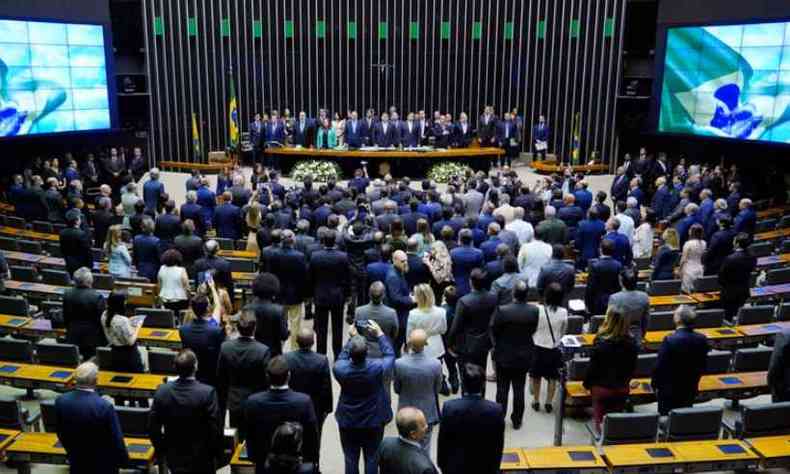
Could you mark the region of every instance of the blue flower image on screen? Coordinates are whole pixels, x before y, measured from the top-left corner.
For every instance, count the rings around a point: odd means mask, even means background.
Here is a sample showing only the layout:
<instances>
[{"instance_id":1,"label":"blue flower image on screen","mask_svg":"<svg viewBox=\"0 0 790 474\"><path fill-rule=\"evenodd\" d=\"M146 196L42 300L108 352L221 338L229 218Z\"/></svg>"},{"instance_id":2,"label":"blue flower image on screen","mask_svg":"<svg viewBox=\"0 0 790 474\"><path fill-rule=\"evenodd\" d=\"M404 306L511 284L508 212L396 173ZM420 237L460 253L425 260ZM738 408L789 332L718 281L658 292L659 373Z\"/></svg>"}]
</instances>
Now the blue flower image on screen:
<instances>
[{"instance_id":1,"label":"blue flower image on screen","mask_svg":"<svg viewBox=\"0 0 790 474\"><path fill-rule=\"evenodd\" d=\"M790 143L790 22L717 26L679 27L668 29L666 51L660 103L659 132L680 133L748 140L757 140Z\"/></svg>"},{"instance_id":2,"label":"blue flower image on screen","mask_svg":"<svg viewBox=\"0 0 790 474\"><path fill-rule=\"evenodd\" d=\"M105 129L111 128L111 120L104 43L103 27L99 25L56 23L0 19L0 137Z\"/></svg>"}]
</instances>

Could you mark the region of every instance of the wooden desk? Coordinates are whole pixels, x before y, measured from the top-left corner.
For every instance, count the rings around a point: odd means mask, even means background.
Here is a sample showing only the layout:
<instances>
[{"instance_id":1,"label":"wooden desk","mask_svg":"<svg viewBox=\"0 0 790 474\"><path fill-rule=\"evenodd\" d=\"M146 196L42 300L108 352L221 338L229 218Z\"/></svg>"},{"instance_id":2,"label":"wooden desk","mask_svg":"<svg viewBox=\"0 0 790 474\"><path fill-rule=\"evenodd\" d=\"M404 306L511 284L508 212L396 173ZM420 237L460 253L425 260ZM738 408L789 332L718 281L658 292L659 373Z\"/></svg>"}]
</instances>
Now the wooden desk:
<instances>
[{"instance_id":1,"label":"wooden desk","mask_svg":"<svg viewBox=\"0 0 790 474\"><path fill-rule=\"evenodd\" d=\"M4 249L3 254L8 261L22 263L28 265L34 265L45 268L52 268L61 270L65 269L65 260L62 258L23 252L13 251L5 251ZM92 271L106 273L108 270L108 264L104 262L94 262Z\"/></svg>"},{"instance_id":2,"label":"wooden desk","mask_svg":"<svg viewBox=\"0 0 790 474\"><path fill-rule=\"evenodd\" d=\"M761 467L765 469L790 466L790 435L783 435L781 436L774 436L755 438L750 438L746 440L761 457Z\"/></svg>"},{"instance_id":3,"label":"wooden desk","mask_svg":"<svg viewBox=\"0 0 790 474\"><path fill-rule=\"evenodd\" d=\"M159 385L166 382L166 377L161 375L133 373L129 373L106 371L100 371L98 375L97 388L100 392L113 396L118 396L138 398L151 398ZM116 377L130 378L128 381L112 380Z\"/></svg>"},{"instance_id":4,"label":"wooden desk","mask_svg":"<svg viewBox=\"0 0 790 474\"><path fill-rule=\"evenodd\" d=\"M264 150L265 154L283 157L302 157L307 156L312 157L357 159L366 158L399 159L403 158L422 159L444 159L468 157L499 156L504 154L504 150L496 147L464 148L458 148L442 150L427 151L383 150L322 150L306 148L286 147L279 148L268 148Z\"/></svg>"},{"instance_id":5,"label":"wooden desk","mask_svg":"<svg viewBox=\"0 0 790 474\"><path fill-rule=\"evenodd\" d=\"M607 472L607 466L605 462L593 446L563 446L528 449L521 450L527 466L527 472L546 474L602 474ZM506 470L503 462L502 471Z\"/></svg>"},{"instance_id":6,"label":"wooden desk","mask_svg":"<svg viewBox=\"0 0 790 474\"><path fill-rule=\"evenodd\" d=\"M716 302L720 301L720 292L691 293L689 296L697 302L695 303L702 304Z\"/></svg>"},{"instance_id":7,"label":"wooden desk","mask_svg":"<svg viewBox=\"0 0 790 474\"><path fill-rule=\"evenodd\" d=\"M74 368L49 366L2 361L0 364L0 383L17 388L28 389L36 389L63 390L72 382Z\"/></svg>"},{"instance_id":8,"label":"wooden desk","mask_svg":"<svg viewBox=\"0 0 790 474\"><path fill-rule=\"evenodd\" d=\"M588 276L588 272L581 272L577 273L576 272L575 281L578 284L583 284L587 282ZM649 280L652 272L652 270L648 269L642 269L644 270L639 270L638 275L638 280Z\"/></svg>"},{"instance_id":9,"label":"wooden desk","mask_svg":"<svg viewBox=\"0 0 790 474\"><path fill-rule=\"evenodd\" d=\"M66 454L55 433L29 432L21 432L5 451L10 460L21 463L66 464ZM154 449L149 439L135 438L124 438L128 451L131 466L148 470L152 466L154 458ZM22 466L19 471L22 472Z\"/></svg>"},{"instance_id":10,"label":"wooden desk","mask_svg":"<svg viewBox=\"0 0 790 474\"><path fill-rule=\"evenodd\" d=\"M758 219L763 219L777 217L781 217L790 210L790 205L781 206L768 208L757 212Z\"/></svg>"},{"instance_id":11,"label":"wooden desk","mask_svg":"<svg viewBox=\"0 0 790 474\"><path fill-rule=\"evenodd\" d=\"M246 446L243 442L242 444L237 445L230 462L231 470L231 474L253 474L255 470L255 465L248 459L246 459Z\"/></svg>"},{"instance_id":12,"label":"wooden desk","mask_svg":"<svg viewBox=\"0 0 790 474\"><path fill-rule=\"evenodd\" d=\"M674 447L673 443L650 443L646 444L613 445L603 447L603 456L612 474L635 473L671 473L682 468L684 464L683 459Z\"/></svg>"},{"instance_id":13,"label":"wooden desk","mask_svg":"<svg viewBox=\"0 0 790 474\"><path fill-rule=\"evenodd\" d=\"M745 469L753 469L758 466L759 458L743 440L704 440L702 441L672 442L672 447L679 455L685 464L683 470L685 472L734 471Z\"/></svg>"},{"instance_id":14,"label":"wooden desk","mask_svg":"<svg viewBox=\"0 0 790 474\"><path fill-rule=\"evenodd\" d=\"M182 348L182 346L178 329L143 328L140 328L138 335L138 343L148 347L159 347L178 350Z\"/></svg>"},{"instance_id":15,"label":"wooden desk","mask_svg":"<svg viewBox=\"0 0 790 474\"><path fill-rule=\"evenodd\" d=\"M150 307L154 306L156 298L158 295L158 285L154 283L130 282L126 282L116 281L113 288L126 290L128 297L127 302L129 305L136 306Z\"/></svg>"},{"instance_id":16,"label":"wooden desk","mask_svg":"<svg viewBox=\"0 0 790 474\"><path fill-rule=\"evenodd\" d=\"M2 213L11 214L9 213L14 213L15 209L14 205L8 203L0 202L0 212Z\"/></svg>"},{"instance_id":17,"label":"wooden desk","mask_svg":"<svg viewBox=\"0 0 790 474\"><path fill-rule=\"evenodd\" d=\"M7 334L11 334L15 333L22 327L28 324L32 321L32 318L25 317L0 314L0 332Z\"/></svg>"},{"instance_id":18,"label":"wooden desk","mask_svg":"<svg viewBox=\"0 0 790 474\"><path fill-rule=\"evenodd\" d=\"M762 341L786 329L790 328L790 321L779 321L763 324L748 325L736 326L736 329L745 336L745 342L749 343Z\"/></svg>"},{"instance_id":19,"label":"wooden desk","mask_svg":"<svg viewBox=\"0 0 790 474\"><path fill-rule=\"evenodd\" d=\"M0 458L5 458L5 453L6 449L16 438L21 432L17 430L4 429L0 429Z\"/></svg>"},{"instance_id":20,"label":"wooden desk","mask_svg":"<svg viewBox=\"0 0 790 474\"><path fill-rule=\"evenodd\" d=\"M234 281L244 282L248 283L252 281L257 277L258 273L246 272L232 272L232 277Z\"/></svg>"},{"instance_id":21,"label":"wooden desk","mask_svg":"<svg viewBox=\"0 0 790 474\"><path fill-rule=\"evenodd\" d=\"M754 241L763 241L774 240L790 236L790 228L785 228L776 230L759 233L754 234Z\"/></svg>"},{"instance_id":22,"label":"wooden desk","mask_svg":"<svg viewBox=\"0 0 790 474\"><path fill-rule=\"evenodd\" d=\"M501 472L518 473L525 473L529 472L526 460L523 453L523 450L519 448L504 448L503 451L500 463L500 468Z\"/></svg>"},{"instance_id":23,"label":"wooden desk","mask_svg":"<svg viewBox=\"0 0 790 474\"><path fill-rule=\"evenodd\" d=\"M695 329L695 331L706 336L711 344L716 348L731 348L744 341L745 335L733 327L719 327L717 328L707 328ZM657 349L661 344L664 338L675 331L650 331L645 333L643 341L646 348L653 350Z\"/></svg>"},{"instance_id":24,"label":"wooden desk","mask_svg":"<svg viewBox=\"0 0 790 474\"><path fill-rule=\"evenodd\" d=\"M772 298L782 296L790 293L790 283L786 283L782 284L772 285L751 288L750 296L755 299L764 298Z\"/></svg>"},{"instance_id":25,"label":"wooden desk","mask_svg":"<svg viewBox=\"0 0 790 474\"><path fill-rule=\"evenodd\" d=\"M219 250L218 255L225 257L244 259L251 259L258 260L259 254L253 251L239 250Z\"/></svg>"},{"instance_id":26,"label":"wooden desk","mask_svg":"<svg viewBox=\"0 0 790 474\"><path fill-rule=\"evenodd\" d=\"M790 253L783 253L785 254L773 255L769 256L761 257L757 259L757 267L769 267L777 265L782 265L790 263Z\"/></svg>"},{"instance_id":27,"label":"wooden desk","mask_svg":"<svg viewBox=\"0 0 790 474\"><path fill-rule=\"evenodd\" d=\"M0 226L0 234L31 240L43 240L53 242L59 242L59 234L38 232L6 226Z\"/></svg>"},{"instance_id":28,"label":"wooden desk","mask_svg":"<svg viewBox=\"0 0 790 474\"><path fill-rule=\"evenodd\" d=\"M660 307L672 307L682 305L693 305L697 302L688 295L670 295L666 296L650 296L650 304L651 308Z\"/></svg>"}]
</instances>

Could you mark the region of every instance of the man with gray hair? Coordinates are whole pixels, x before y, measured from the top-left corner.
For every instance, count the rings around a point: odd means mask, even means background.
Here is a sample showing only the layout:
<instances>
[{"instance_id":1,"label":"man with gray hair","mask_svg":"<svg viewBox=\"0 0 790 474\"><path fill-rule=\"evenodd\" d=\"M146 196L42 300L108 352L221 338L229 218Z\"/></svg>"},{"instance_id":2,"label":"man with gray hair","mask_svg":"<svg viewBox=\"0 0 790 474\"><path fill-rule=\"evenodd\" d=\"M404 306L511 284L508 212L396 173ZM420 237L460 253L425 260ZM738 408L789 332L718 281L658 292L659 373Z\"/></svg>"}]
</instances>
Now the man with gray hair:
<instances>
[{"instance_id":1,"label":"man with gray hair","mask_svg":"<svg viewBox=\"0 0 790 474\"><path fill-rule=\"evenodd\" d=\"M66 342L78 346L81 355L86 360L94 356L97 346L103 346L107 344L100 319L105 307L105 300L96 290L92 289L93 279L91 271L86 267L81 267L74 272L75 287L67 289L63 295L63 316L66 333Z\"/></svg>"},{"instance_id":2,"label":"man with gray hair","mask_svg":"<svg viewBox=\"0 0 790 474\"><path fill-rule=\"evenodd\" d=\"M290 333L289 339L291 351L297 349L297 339L304 315L304 300L308 295L306 282L308 278L308 270L306 257L303 253L295 249L295 234L290 229L286 229L281 232L282 244L281 250L273 253L269 263L269 272L275 275L279 280L280 284L279 303L283 305L286 314Z\"/></svg>"},{"instance_id":3,"label":"man with gray hair","mask_svg":"<svg viewBox=\"0 0 790 474\"><path fill-rule=\"evenodd\" d=\"M205 275L201 276L201 273L212 270L214 281L227 290L229 295L234 295L234 289L230 262L224 258L218 255L219 251L219 244L213 239L206 242L204 247L206 256L196 261L194 267L198 281L202 282Z\"/></svg>"},{"instance_id":4,"label":"man with gray hair","mask_svg":"<svg viewBox=\"0 0 790 474\"><path fill-rule=\"evenodd\" d=\"M663 416L668 415L671 410L677 408L692 407L697 394L699 381L706 368L707 356L710 349L706 336L693 330L696 314L693 308L684 304L676 308L673 318L676 328L675 332L665 337L660 347L657 362L652 377L651 384L657 395L659 413Z\"/></svg>"},{"instance_id":5,"label":"man with gray hair","mask_svg":"<svg viewBox=\"0 0 790 474\"><path fill-rule=\"evenodd\" d=\"M510 195L502 193L499 197L499 202L500 206L493 211L494 216L500 215L504 216L506 225L507 224L513 221L515 208L510 205Z\"/></svg>"},{"instance_id":6,"label":"man with gray hair","mask_svg":"<svg viewBox=\"0 0 790 474\"><path fill-rule=\"evenodd\" d=\"M684 213L685 217L676 225L676 230L678 234L679 242L681 250L688 237L690 229L693 225L699 222L698 216L699 206L694 203L688 203L684 209Z\"/></svg>"},{"instance_id":7,"label":"man with gray hair","mask_svg":"<svg viewBox=\"0 0 790 474\"><path fill-rule=\"evenodd\" d=\"M562 221L556 217L557 212L554 206L549 205L545 207L544 214L544 220L539 223L536 230L543 237L543 241L551 245L558 244L564 245L567 240L568 232L567 225Z\"/></svg>"},{"instance_id":8,"label":"man with gray hair","mask_svg":"<svg viewBox=\"0 0 790 474\"><path fill-rule=\"evenodd\" d=\"M114 215L112 209L112 202L111 198L102 196L98 200L98 204L96 209L92 214L95 248L103 249L109 227L115 223Z\"/></svg>"},{"instance_id":9,"label":"man with gray hair","mask_svg":"<svg viewBox=\"0 0 790 474\"><path fill-rule=\"evenodd\" d=\"M113 405L95 392L98 368L93 362L84 362L74 370L75 389L57 397L55 401L55 416L58 421L56 427L58 439L65 449L71 472L78 473L118 472L120 468L125 467L129 460L119 421Z\"/></svg>"},{"instance_id":10,"label":"man with gray hair","mask_svg":"<svg viewBox=\"0 0 790 474\"><path fill-rule=\"evenodd\" d=\"M202 207L197 202L197 195L196 191L191 190L186 193L186 203L180 206L179 216L182 223L188 220L192 220L195 227L195 234L201 237L205 235L206 227L205 221L203 216Z\"/></svg>"},{"instance_id":11,"label":"man with gray hair","mask_svg":"<svg viewBox=\"0 0 790 474\"><path fill-rule=\"evenodd\" d=\"M149 172L149 179L143 186L143 199L145 203L147 212L160 212L161 208L161 199L165 192L164 184L159 179L159 175L160 173L158 168L152 168Z\"/></svg>"},{"instance_id":12,"label":"man with gray hair","mask_svg":"<svg viewBox=\"0 0 790 474\"><path fill-rule=\"evenodd\" d=\"M513 220L505 225L505 229L514 233L517 237L520 245L523 245L531 241L534 237L534 230L532 224L524 220L524 208L516 205L513 212Z\"/></svg>"}]
</instances>

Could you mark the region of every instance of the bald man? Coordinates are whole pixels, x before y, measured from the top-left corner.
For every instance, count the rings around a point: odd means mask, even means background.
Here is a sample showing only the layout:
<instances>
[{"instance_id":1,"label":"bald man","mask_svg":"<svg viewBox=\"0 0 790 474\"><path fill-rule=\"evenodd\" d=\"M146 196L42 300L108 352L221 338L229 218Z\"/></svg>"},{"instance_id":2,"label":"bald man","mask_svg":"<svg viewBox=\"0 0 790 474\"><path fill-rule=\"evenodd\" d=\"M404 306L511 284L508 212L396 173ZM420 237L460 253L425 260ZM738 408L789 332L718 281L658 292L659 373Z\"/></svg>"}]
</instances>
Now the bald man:
<instances>
[{"instance_id":1,"label":"bald man","mask_svg":"<svg viewBox=\"0 0 790 474\"><path fill-rule=\"evenodd\" d=\"M400 331L398 338L394 343L396 353L399 357L401 348L405 340L405 331L407 317L409 312L415 305L406 279L406 275L408 271L408 258L406 252L399 250L392 255L393 266L388 272L385 279L386 295L387 304L394 309L398 315L399 327L405 329Z\"/></svg>"},{"instance_id":2,"label":"bald man","mask_svg":"<svg viewBox=\"0 0 790 474\"><path fill-rule=\"evenodd\" d=\"M383 440L378 452L380 474L438 474L437 470L430 458L428 453L421 449L421 444L427 433L429 426L424 415L420 409L412 407L404 407L397 412L396 419L399 437L389 437Z\"/></svg>"},{"instance_id":3,"label":"bald man","mask_svg":"<svg viewBox=\"0 0 790 474\"><path fill-rule=\"evenodd\" d=\"M430 453L431 438L433 427L439 420L438 394L441 388L442 376L441 363L438 358L426 356L424 351L428 338L427 333L422 329L415 329L408 336L408 352L395 361L394 380L394 391L399 394L398 405L399 409L409 406L419 408L425 416L428 425L424 437L420 440L420 444L426 453Z\"/></svg>"},{"instance_id":4,"label":"bald man","mask_svg":"<svg viewBox=\"0 0 790 474\"><path fill-rule=\"evenodd\" d=\"M315 333L310 327L304 327L299 330L295 338L299 350L288 352L285 356L290 372L289 386L294 391L304 393L310 396L316 413L319 454L320 450L322 427L327 415L333 411L333 397L330 371L327 357L312 350L315 343Z\"/></svg>"}]
</instances>

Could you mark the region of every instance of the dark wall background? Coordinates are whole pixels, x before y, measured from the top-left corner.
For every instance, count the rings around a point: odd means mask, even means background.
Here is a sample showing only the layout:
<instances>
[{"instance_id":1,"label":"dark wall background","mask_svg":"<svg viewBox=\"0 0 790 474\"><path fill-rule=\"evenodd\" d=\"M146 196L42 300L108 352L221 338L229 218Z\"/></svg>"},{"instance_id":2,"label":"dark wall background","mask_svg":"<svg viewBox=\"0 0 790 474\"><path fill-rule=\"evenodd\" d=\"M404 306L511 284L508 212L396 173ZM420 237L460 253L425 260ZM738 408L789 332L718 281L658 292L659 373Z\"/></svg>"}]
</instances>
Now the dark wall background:
<instances>
[{"instance_id":1,"label":"dark wall background","mask_svg":"<svg viewBox=\"0 0 790 474\"><path fill-rule=\"evenodd\" d=\"M151 89L151 150L156 159L191 160L191 113L198 115L203 150L223 150L227 143L227 95L231 76L235 82L243 131L254 112L289 108L294 115L302 108L314 117L321 106L337 111L375 107L378 111L395 104L401 112L420 109L458 114L466 110L474 126L484 104L492 103L498 113L516 106L529 125L543 112L554 129L550 147L563 156L570 155L573 118L580 111L582 122L582 157L598 150L607 161L615 146L614 118L625 0L327 0L143 0L143 22ZM378 39L378 22L388 22L388 39ZM409 22L419 23L419 39L409 39ZM316 20L326 21L325 38L316 37ZM348 38L348 21L357 21L357 39ZM473 39L473 22L482 22L481 39ZM441 39L442 21L450 21L449 39ZM286 38L286 21L293 21L293 38ZM261 38L254 35L253 21L261 21ZM505 39L505 27L512 21L513 39ZM190 36L189 18L195 18L197 32ZM572 37L572 19L578 20L578 37ZM545 22L545 37L539 38L539 21ZM223 19L227 19L227 37L222 32ZM527 129L524 148L532 142ZM161 35L153 26L161 21Z\"/></svg>"}]
</instances>

